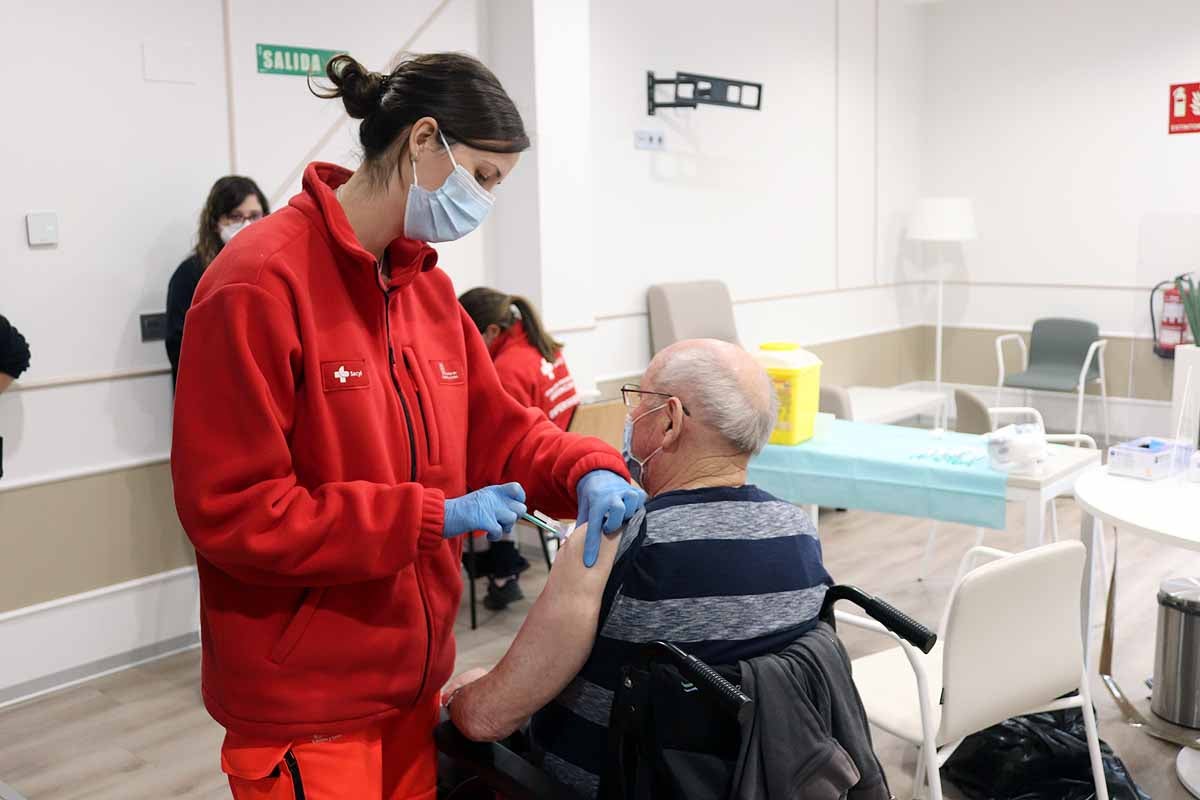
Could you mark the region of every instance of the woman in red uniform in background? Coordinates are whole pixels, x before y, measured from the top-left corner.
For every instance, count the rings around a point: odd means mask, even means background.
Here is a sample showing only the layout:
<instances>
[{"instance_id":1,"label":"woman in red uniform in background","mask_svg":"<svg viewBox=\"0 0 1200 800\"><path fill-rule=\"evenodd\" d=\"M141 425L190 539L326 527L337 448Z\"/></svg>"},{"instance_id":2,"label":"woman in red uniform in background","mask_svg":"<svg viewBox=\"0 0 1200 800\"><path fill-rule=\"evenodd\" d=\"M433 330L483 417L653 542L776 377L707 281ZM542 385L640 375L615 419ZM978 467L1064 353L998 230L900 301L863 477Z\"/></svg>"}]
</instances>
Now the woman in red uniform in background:
<instances>
[{"instance_id":1,"label":"woman in red uniform in background","mask_svg":"<svg viewBox=\"0 0 1200 800\"><path fill-rule=\"evenodd\" d=\"M227 730L220 758L235 798L435 799L436 755L432 737L441 691L455 663L454 622L461 595L461 536L481 529L496 537L513 526L527 502L556 516L577 513L587 520L584 564L595 564L601 531L613 532L641 505L645 495L629 485L621 455L598 440L568 434L506 395L476 327L459 306L452 285L428 243L460 239L481 224L528 141L519 113L495 76L480 61L456 53L410 57L387 74L369 72L348 55L333 58L327 72L336 96L357 120L364 161L355 172L333 164L309 164L300 193L284 208L233 238L203 274L187 317L175 406L172 468L178 516L196 549L201 592L202 692L207 709Z\"/></svg>"},{"instance_id":2,"label":"woman in red uniform in background","mask_svg":"<svg viewBox=\"0 0 1200 800\"><path fill-rule=\"evenodd\" d=\"M576 407L580 402L574 383L561 352L563 345L547 333L536 311L527 299L517 295L509 295L487 287L476 287L460 296L459 301L479 330L491 355L502 385L510 395L524 406L541 409L551 421L564 431L568 429Z\"/></svg>"},{"instance_id":3,"label":"woman in red uniform in background","mask_svg":"<svg viewBox=\"0 0 1200 800\"><path fill-rule=\"evenodd\" d=\"M481 334L495 365L502 387L524 407L540 409L556 425L564 431L568 429L580 400L574 383L561 352L563 346L546 331L535 308L524 297L506 294L488 287L476 287L459 296L459 301ZM479 572L488 575L488 590L483 602L488 609L499 610L524 596L517 579L530 564L517 551L515 541L510 534L492 543L490 549L480 560Z\"/></svg>"}]
</instances>

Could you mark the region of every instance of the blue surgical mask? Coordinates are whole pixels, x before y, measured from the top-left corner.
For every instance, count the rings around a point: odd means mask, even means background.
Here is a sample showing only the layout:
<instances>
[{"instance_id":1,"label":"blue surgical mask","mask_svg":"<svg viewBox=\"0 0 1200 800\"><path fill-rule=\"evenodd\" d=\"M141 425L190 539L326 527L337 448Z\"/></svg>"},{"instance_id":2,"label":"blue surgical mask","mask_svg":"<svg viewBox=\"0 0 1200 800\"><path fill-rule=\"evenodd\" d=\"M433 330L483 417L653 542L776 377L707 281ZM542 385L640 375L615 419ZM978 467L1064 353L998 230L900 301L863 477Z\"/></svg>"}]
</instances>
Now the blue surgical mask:
<instances>
[{"instance_id":1,"label":"blue surgical mask","mask_svg":"<svg viewBox=\"0 0 1200 800\"><path fill-rule=\"evenodd\" d=\"M650 460L662 450L661 446L642 459L637 458L632 451L633 428L635 423L649 414L667 407L666 403L634 418L627 414L624 424L622 454L623 459L633 481L644 486L644 477L646 465Z\"/></svg>"},{"instance_id":2,"label":"blue surgical mask","mask_svg":"<svg viewBox=\"0 0 1200 800\"><path fill-rule=\"evenodd\" d=\"M487 216L494 202L494 196L482 187L464 167L456 162L444 136L438 133L455 168L438 189L428 190L421 187L417 178L415 158L411 161L413 172L413 182L408 192L404 225L404 234L406 238L427 242L445 242L459 239L476 229Z\"/></svg>"}]
</instances>

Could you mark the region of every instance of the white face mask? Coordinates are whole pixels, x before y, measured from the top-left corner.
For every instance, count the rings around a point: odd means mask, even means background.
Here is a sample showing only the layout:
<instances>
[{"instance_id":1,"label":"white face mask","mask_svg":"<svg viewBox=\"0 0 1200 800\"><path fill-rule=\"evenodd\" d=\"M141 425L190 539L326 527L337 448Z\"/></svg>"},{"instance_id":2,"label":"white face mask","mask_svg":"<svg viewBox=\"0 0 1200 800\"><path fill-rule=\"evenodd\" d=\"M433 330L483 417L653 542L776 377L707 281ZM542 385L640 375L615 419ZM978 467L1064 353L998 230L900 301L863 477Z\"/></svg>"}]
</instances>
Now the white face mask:
<instances>
[{"instance_id":1,"label":"white face mask","mask_svg":"<svg viewBox=\"0 0 1200 800\"><path fill-rule=\"evenodd\" d=\"M230 223L219 227L219 234L223 242L227 244L241 231L251 224L251 220L245 220L239 223Z\"/></svg>"},{"instance_id":2,"label":"white face mask","mask_svg":"<svg viewBox=\"0 0 1200 800\"><path fill-rule=\"evenodd\" d=\"M644 487L645 472L647 463L662 450L662 445L643 458L638 458L632 453L633 441L633 429L636 422L652 413L667 408L667 403L663 404L636 417L627 414L624 422L622 456L625 464L635 482Z\"/></svg>"},{"instance_id":3,"label":"white face mask","mask_svg":"<svg viewBox=\"0 0 1200 800\"><path fill-rule=\"evenodd\" d=\"M404 225L404 234L406 238L427 242L442 242L456 240L475 230L484 220L494 204L494 196L482 187L464 167L456 162L444 137L439 129L439 136L455 168L439 188L431 191L420 187L417 177L415 159L411 160L414 179L408 193Z\"/></svg>"}]
</instances>

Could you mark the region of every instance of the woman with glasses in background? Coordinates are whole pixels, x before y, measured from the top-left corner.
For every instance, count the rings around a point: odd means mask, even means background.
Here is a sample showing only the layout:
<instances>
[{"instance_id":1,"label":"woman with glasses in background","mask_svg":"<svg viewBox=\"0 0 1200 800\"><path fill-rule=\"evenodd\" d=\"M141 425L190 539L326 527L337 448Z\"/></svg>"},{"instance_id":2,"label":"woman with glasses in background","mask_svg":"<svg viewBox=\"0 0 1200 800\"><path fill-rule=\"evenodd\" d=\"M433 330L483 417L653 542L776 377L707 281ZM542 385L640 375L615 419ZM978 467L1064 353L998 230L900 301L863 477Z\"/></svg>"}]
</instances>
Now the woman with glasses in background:
<instances>
[{"instance_id":1,"label":"woman with glasses in background","mask_svg":"<svg viewBox=\"0 0 1200 800\"><path fill-rule=\"evenodd\" d=\"M234 174L218 179L211 189L200 217L195 249L179 266L170 279L167 298L167 332L165 342L168 357L171 364L173 384L177 377L185 318L200 279L205 270L221 250L238 232L269 213L269 204L262 191L252 179Z\"/></svg>"}]
</instances>

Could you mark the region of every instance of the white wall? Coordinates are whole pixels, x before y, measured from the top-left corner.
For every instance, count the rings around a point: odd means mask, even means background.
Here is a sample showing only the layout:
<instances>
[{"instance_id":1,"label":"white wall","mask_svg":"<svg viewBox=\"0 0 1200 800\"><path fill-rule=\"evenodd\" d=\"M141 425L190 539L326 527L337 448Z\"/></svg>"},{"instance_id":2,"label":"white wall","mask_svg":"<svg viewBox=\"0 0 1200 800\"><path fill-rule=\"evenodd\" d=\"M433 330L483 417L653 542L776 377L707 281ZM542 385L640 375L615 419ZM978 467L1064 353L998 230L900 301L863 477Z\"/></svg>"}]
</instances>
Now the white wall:
<instances>
[{"instance_id":1,"label":"white wall","mask_svg":"<svg viewBox=\"0 0 1200 800\"><path fill-rule=\"evenodd\" d=\"M801 3L767 0L742 4L734 15L723 2L617 0L591 3L594 291L576 301L594 307L596 328L565 333L570 364L581 383L640 371L650 358L644 297L648 286L664 281L719 278L731 287L742 337L749 342L771 338L823 341L918 322L922 315L905 290L891 287L900 257L896 220L907 212L918 192L922 9L897 0L826 0ZM664 76L689 71L765 83L762 112L706 107L645 113L645 70ZM632 136L637 128L664 132L666 152L635 151Z\"/></svg>"},{"instance_id":2,"label":"white wall","mask_svg":"<svg viewBox=\"0 0 1200 800\"><path fill-rule=\"evenodd\" d=\"M212 182L230 169L229 160L221 3L131 0L117 9L74 0L22 5L6 23L7 57L37 78L11 82L11 108L21 110L22 124L0 125L0 152L6 153L6 189L0 197L0 310L28 336L34 363L22 382L34 384L84 377L87 382L7 393L0 398L0 436L5 437L5 475L0 490L43 478L163 457L170 447L170 377L160 373L132 379L115 379L116 373L162 371L168 366L162 342L140 342L137 313L162 310L169 276L194 243L196 217ZM312 98L302 77L258 75L254 59L256 42L348 50L369 66L380 69L439 4L437 0L403 3L370 0L354 4L353 13L330 13L328 4L313 0L232 2L235 114L239 171L256 179L269 195L287 199L300 185L287 177L321 135L344 117L340 103ZM414 43L414 50L480 50L480 9L477 0L452 0ZM440 248L444 266L459 285L480 284L485 276L482 236ZM59 212L61 243L53 249L30 249L25 242L24 215L33 209ZM180 82L147 81L143 76L143 46L169 54ZM344 124L318 158L356 164L354 127Z\"/></svg>"},{"instance_id":3,"label":"white wall","mask_svg":"<svg viewBox=\"0 0 1200 800\"><path fill-rule=\"evenodd\" d=\"M947 322L1027 328L1037 316L1060 314L1093 318L1109 333L1150 335L1146 298L1151 284L1200 265L1200 196L1194 191L1200 170L1200 135L1167 135L1169 84L1200 80L1199 4L1191 0L1130 3L1123 0L1063 0L1047 3L953 0L928 7L923 190L930 194L963 194L974 198L980 238L966 247L955 277L968 283L947 288Z\"/></svg>"},{"instance_id":4,"label":"white wall","mask_svg":"<svg viewBox=\"0 0 1200 800\"><path fill-rule=\"evenodd\" d=\"M528 2L527 39L534 63L512 61L512 11L482 0L452 0L418 37L414 50L461 49L490 56L529 119L536 148L500 194L500 207L481 235L440 247L442 262L461 289L507 276L544 303L547 318L569 344L568 357L581 383L641 370L649 359L644 290L659 281L718 276L730 283L745 340L787 337L815 343L925 320L922 290L892 285L907 267L897 228L919 190L924 10L901 0L755 0L732 19L718 0ZM152 372L166 367L162 344L139 342L136 314L161 309L169 274L192 245L194 220L211 180L230 169L220 4L146 3L115 14L94 14L77 1L26 8L11 57L46 69L43 85L82 86L79 113L59 96L22 83L15 102L38 124L0 128L0 145L30 158L14 159L0 214L11 221L0 238L0 307L29 335L35 358L25 384L92 376L98 380L9 393L0 398L0 433L7 441L5 486L162 457L169 451L169 380L164 374L106 380L122 371ZM296 191L295 168L326 131L334 133L316 157L351 164L357 159L353 124L344 120L339 103L311 98L302 78L257 74L253 47L260 42L347 50L379 69L439 4L360 2L352 14L329 14L320 2L232 3L236 154L239 170L256 178L274 199ZM645 70L667 75L688 70L763 82L761 113L712 107L645 114ZM171 44L190 83L150 83L142 78L142 44ZM23 242L22 214L38 208L59 211L63 240L56 249L32 251ZM665 152L636 151L631 140L637 128L662 130L668 142ZM515 251L529 255L525 274L499 268Z\"/></svg>"},{"instance_id":5,"label":"white wall","mask_svg":"<svg viewBox=\"0 0 1200 800\"><path fill-rule=\"evenodd\" d=\"M233 38L237 79L235 90L240 166L260 180L269 197L289 198L301 189L299 180L287 181L319 136L341 121L340 131L315 158L354 166L361 157L357 134L359 121L346 119L341 101L322 101L310 96L303 78L257 74L254 45L259 42L309 45L326 49L345 49L371 69L384 70L398 50L423 26L411 49L416 52L461 51L481 55L483 0L453 0L425 26L440 4L439 0L412 0L400 3L383 0L358 0L341 11L331 13L329 5L315 0L259 0L234 2ZM438 246L441 265L459 285L473 286L485 278L484 243L479 236Z\"/></svg>"},{"instance_id":6,"label":"white wall","mask_svg":"<svg viewBox=\"0 0 1200 800\"><path fill-rule=\"evenodd\" d=\"M5 38L10 59L31 77L10 86L10 110L19 110L23 125L8 116L0 131L0 148L6 155L6 190L0 194L0 307L29 338L35 357L29 379L165 364L162 344L144 345L139 342L137 310L158 310L164 305L167 276L185 255L207 187L225 168L225 112L219 4L138 0L124 4L119 15L100 5L61 1L22 5L16 25ZM150 82L143 79L143 44L189 49L194 84ZM34 251L25 244L24 214L31 210L57 210L62 240L56 248Z\"/></svg>"},{"instance_id":7,"label":"white wall","mask_svg":"<svg viewBox=\"0 0 1200 800\"><path fill-rule=\"evenodd\" d=\"M483 239L486 249L487 273L479 283L504 287L506 292L540 299L542 286L539 191L540 164L532 153L526 153L498 190L499 198L483 227ZM486 21L486 60L516 105L535 148L540 142L537 133L537 117L534 6L532 0L506 3L502 13L488 13Z\"/></svg>"}]
</instances>

